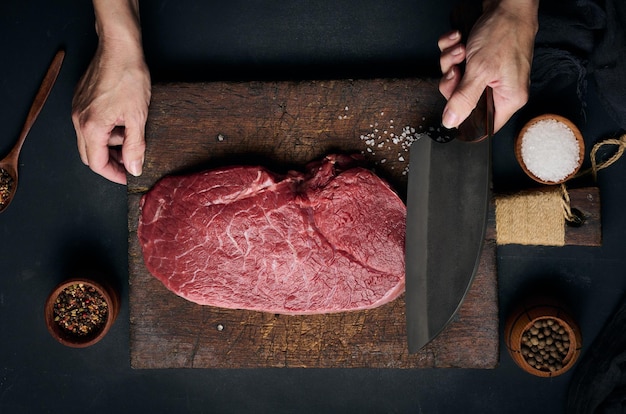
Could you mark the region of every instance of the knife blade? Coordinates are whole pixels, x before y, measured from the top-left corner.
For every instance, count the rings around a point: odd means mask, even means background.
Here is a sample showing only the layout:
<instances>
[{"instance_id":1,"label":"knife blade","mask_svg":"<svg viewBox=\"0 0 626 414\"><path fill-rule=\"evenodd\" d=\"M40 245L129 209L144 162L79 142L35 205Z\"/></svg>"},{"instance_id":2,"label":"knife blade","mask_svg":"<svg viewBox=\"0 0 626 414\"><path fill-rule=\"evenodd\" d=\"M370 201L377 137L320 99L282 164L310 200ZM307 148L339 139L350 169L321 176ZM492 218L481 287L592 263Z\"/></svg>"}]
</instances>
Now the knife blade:
<instances>
[{"instance_id":1,"label":"knife blade","mask_svg":"<svg viewBox=\"0 0 626 414\"><path fill-rule=\"evenodd\" d=\"M405 251L406 281L406 317L409 353L415 353L439 334L455 317L472 282L478 266L486 229L488 205L490 197L491 151L491 139L474 142L455 140L442 145L430 139L419 139L411 145L408 184Z\"/></svg>"}]
</instances>

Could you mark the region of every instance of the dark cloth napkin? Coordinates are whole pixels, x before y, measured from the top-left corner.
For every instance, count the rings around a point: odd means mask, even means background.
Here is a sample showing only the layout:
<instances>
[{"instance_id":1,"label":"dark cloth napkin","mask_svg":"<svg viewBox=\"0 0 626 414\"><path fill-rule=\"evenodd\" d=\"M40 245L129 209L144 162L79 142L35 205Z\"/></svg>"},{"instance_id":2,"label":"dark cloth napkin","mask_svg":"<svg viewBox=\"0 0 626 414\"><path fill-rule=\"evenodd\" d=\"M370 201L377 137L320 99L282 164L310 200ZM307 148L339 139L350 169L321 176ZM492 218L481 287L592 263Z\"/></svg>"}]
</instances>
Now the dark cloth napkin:
<instances>
[{"instance_id":1,"label":"dark cloth napkin","mask_svg":"<svg viewBox=\"0 0 626 414\"><path fill-rule=\"evenodd\" d=\"M545 0L540 3L539 22L539 30L537 34L531 76L531 97L538 95L549 86L553 90L561 85L564 87L573 83L577 84L577 92L580 102L581 111L584 111L584 97L587 79L593 79L596 83L598 94L607 112L621 128L626 128L626 0Z\"/></svg>"},{"instance_id":2,"label":"dark cloth napkin","mask_svg":"<svg viewBox=\"0 0 626 414\"><path fill-rule=\"evenodd\" d=\"M576 368L570 383L567 404L567 414L621 414L626 413L626 297L611 319L604 327Z\"/></svg>"},{"instance_id":3,"label":"dark cloth napkin","mask_svg":"<svg viewBox=\"0 0 626 414\"><path fill-rule=\"evenodd\" d=\"M542 93L547 90L557 90L575 85L579 100L580 112L584 115L584 106L587 81L595 83L597 94L606 111L622 129L626 129L626 0L542 0L540 4L539 29L536 39L531 79L530 97L542 98ZM567 401L567 413L572 414L626 414L626 297L624 301L576 366L570 385Z\"/></svg>"}]
</instances>

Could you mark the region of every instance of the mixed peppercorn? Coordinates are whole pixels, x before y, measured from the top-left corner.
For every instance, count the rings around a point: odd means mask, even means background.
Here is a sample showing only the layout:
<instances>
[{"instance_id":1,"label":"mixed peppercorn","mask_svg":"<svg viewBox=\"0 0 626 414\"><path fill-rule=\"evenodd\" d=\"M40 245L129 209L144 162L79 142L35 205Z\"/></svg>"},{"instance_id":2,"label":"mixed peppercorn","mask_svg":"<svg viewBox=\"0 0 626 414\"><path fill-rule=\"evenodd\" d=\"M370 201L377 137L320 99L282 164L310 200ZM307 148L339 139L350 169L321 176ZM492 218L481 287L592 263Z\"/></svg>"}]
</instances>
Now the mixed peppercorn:
<instances>
[{"instance_id":1,"label":"mixed peppercorn","mask_svg":"<svg viewBox=\"0 0 626 414\"><path fill-rule=\"evenodd\" d=\"M13 189L14 181L12 176L4 169L0 167L0 208L1 210L8 201L10 196Z\"/></svg>"},{"instance_id":2,"label":"mixed peppercorn","mask_svg":"<svg viewBox=\"0 0 626 414\"><path fill-rule=\"evenodd\" d=\"M87 335L97 330L103 326L107 319L108 309L107 303L100 293L93 287L81 283L77 283L69 286L60 292L54 303L54 320L64 330L74 335L83 336Z\"/></svg>"}]
</instances>

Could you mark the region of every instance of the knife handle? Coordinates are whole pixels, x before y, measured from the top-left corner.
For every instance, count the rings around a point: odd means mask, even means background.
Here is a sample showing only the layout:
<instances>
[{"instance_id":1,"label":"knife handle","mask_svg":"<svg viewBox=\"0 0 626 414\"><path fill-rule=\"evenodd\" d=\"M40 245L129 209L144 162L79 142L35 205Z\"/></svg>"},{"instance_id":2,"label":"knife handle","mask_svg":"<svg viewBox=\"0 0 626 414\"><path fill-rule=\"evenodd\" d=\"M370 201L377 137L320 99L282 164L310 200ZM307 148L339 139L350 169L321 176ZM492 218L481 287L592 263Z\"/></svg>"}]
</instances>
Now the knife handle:
<instances>
[{"instance_id":1,"label":"knife handle","mask_svg":"<svg viewBox=\"0 0 626 414\"><path fill-rule=\"evenodd\" d=\"M494 121L495 109L493 101L493 91L491 87L486 87L476 107L468 117L468 118L459 125L456 138L462 141L471 142L479 142L494 135Z\"/></svg>"},{"instance_id":2,"label":"knife handle","mask_svg":"<svg viewBox=\"0 0 626 414\"><path fill-rule=\"evenodd\" d=\"M476 106L465 121L460 124L456 133L456 139L468 142L479 142L494 135L494 121L495 109L493 101L493 89L487 86ZM466 42L473 27L480 17L482 13L482 7L480 2L475 1L462 1L453 8L451 15L451 23L452 27L458 29L461 34L461 41ZM461 71L463 74L465 65L461 64Z\"/></svg>"}]
</instances>

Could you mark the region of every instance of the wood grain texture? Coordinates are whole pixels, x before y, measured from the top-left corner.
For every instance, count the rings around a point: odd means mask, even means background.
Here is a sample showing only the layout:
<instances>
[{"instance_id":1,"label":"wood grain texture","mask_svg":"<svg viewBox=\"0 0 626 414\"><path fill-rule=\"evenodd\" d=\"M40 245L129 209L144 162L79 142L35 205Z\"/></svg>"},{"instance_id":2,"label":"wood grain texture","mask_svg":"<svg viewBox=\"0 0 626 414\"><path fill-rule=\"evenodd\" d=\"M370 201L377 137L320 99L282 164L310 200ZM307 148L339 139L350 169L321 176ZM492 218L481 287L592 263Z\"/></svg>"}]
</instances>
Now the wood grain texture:
<instances>
[{"instance_id":1,"label":"wood grain texture","mask_svg":"<svg viewBox=\"0 0 626 414\"><path fill-rule=\"evenodd\" d=\"M571 208L579 211L584 218L582 226L574 226L566 225L565 230L565 245L594 246L598 247L602 245L601 208L601 202L600 191L598 187L583 187L585 188L569 189L570 204Z\"/></svg>"},{"instance_id":2,"label":"wood grain texture","mask_svg":"<svg viewBox=\"0 0 626 414\"><path fill-rule=\"evenodd\" d=\"M171 293L145 269L136 233L140 198L161 176L232 164L260 164L276 171L302 169L306 163L332 152L363 153L367 164L394 186L403 199L406 193L406 171L409 153L401 144L385 140L393 133L399 137L404 129L436 133L443 104L436 81L415 79L375 80L351 81L269 82L154 85L147 130L147 150L143 176L129 178L130 347L132 368L252 368L285 367L346 368L360 367L387 368L462 367L467 368L494 368L498 362L498 316L496 274L496 246L493 240L485 242L478 274L455 320L436 338L417 354L407 354L404 296L391 303L373 310L309 316L288 316L196 305Z\"/></svg>"}]
</instances>

